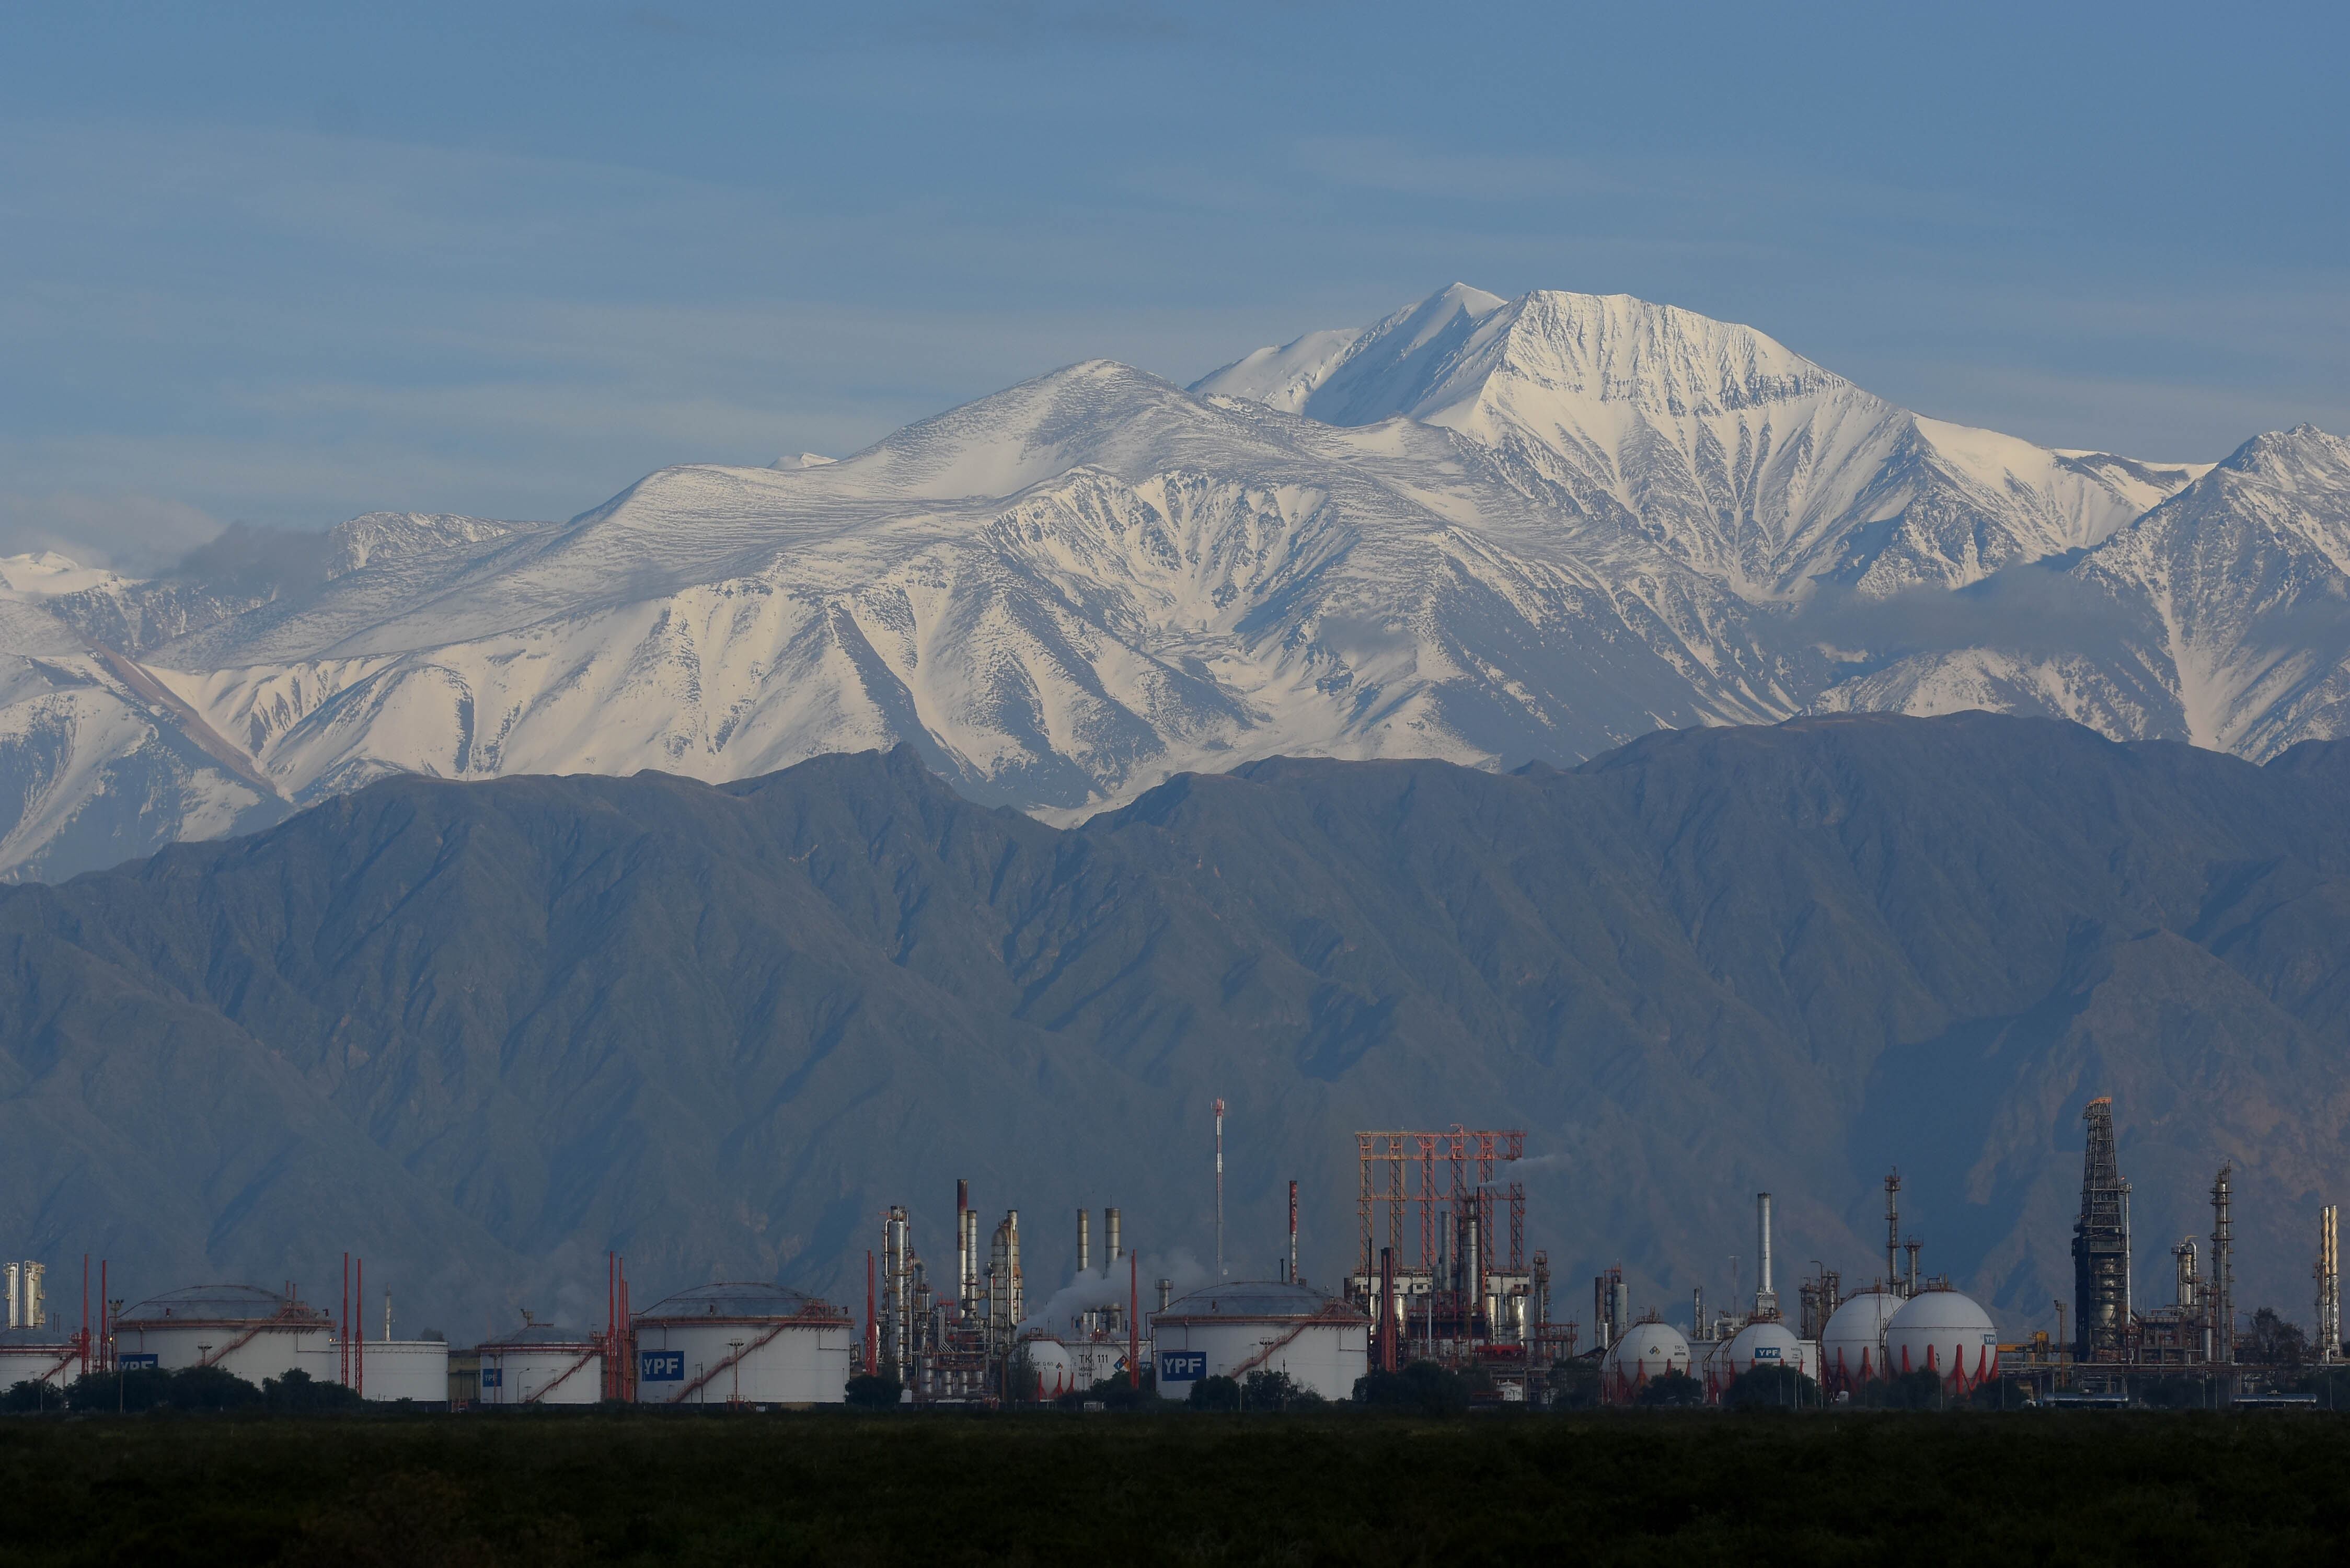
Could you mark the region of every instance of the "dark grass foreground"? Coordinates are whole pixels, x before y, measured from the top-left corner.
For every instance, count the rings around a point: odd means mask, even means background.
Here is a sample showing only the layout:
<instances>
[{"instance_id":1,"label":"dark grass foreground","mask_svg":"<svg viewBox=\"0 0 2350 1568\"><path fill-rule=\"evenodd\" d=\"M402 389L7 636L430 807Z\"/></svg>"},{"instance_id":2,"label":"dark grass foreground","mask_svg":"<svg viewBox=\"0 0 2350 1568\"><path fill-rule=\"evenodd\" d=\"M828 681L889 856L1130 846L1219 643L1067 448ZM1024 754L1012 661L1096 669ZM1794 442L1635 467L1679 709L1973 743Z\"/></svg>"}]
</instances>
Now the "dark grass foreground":
<instances>
[{"instance_id":1,"label":"dark grass foreground","mask_svg":"<svg viewBox=\"0 0 2350 1568\"><path fill-rule=\"evenodd\" d=\"M676 1418L596 1414L532 1417L10 1419L0 1424L0 1559L11 1563L480 1564L821 1563L2340 1563L2350 1537L2350 1419L2293 1415L2075 1414L1743 1417L1707 1413L1417 1422L1359 1417L1055 1416L870 1418L841 1414Z\"/></svg>"}]
</instances>

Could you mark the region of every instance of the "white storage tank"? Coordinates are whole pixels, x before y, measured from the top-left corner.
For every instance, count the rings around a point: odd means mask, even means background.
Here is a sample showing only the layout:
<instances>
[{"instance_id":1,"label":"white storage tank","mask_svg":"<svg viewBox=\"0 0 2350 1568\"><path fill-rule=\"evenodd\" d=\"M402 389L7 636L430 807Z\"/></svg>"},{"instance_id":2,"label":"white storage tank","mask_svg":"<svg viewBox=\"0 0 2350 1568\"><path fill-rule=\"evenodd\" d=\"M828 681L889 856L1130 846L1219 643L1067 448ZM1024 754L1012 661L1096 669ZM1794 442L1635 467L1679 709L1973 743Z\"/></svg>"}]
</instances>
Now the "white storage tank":
<instances>
[{"instance_id":1,"label":"white storage tank","mask_svg":"<svg viewBox=\"0 0 2350 1568\"><path fill-rule=\"evenodd\" d=\"M1830 1316L1821 1334L1822 1387L1831 1393L1856 1392L1865 1382L1886 1376L1886 1331L1904 1300L1889 1291L1870 1290L1847 1297Z\"/></svg>"},{"instance_id":2,"label":"white storage tank","mask_svg":"<svg viewBox=\"0 0 2350 1568\"><path fill-rule=\"evenodd\" d=\"M1124 1379L1128 1371L1129 1348L1139 1350L1139 1366L1146 1370L1151 1366L1152 1345L1147 1335L1132 1347L1126 1336L1114 1334L1089 1339L1066 1339L1061 1341L1075 1363L1076 1387L1087 1390L1107 1378Z\"/></svg>"},{"instance_id":3,"label":"white storage tank","mask_svg":"<svg viewBox=\"0 0 2350 1568\"><path fill-rule=\"evenodd\" d=\"M1676 1327L1652 1319L1633 1324L1624 1330L1606 1355L1603 1376L1603 1396L1612 1402L1628 1402L1649 1382L1669 1373L1690 1374L1692 1355L1689 1341Z\"/></svg>"},{"instance_id":4,"label":"white storage tank","mask_svg":"<svg viewBox=\"0 0 2350 1568\"><path fill-rule=\"evenodd\" d=\"M393 1402L404 1399L421 1404L444 1405L448 1399L449 1347L443 1340L374 1340L359 1342L363 1361L360 1389L369 1402Z\"/></svg>"},{"instance_id":5,"label":"white storage tank","mask_svg":"<svg viewBox=\"0 0 2350 1568\"><path fill-rule=\"evenodd\" d=\"M486 1407L594 1405L601 1400L604 1393L604 1354L601 1335L553 1325L526 1322L524 1327L479 1345L479 1402Z\"/></svg>"},{"instance_id":6,"label":"white storage tank","mask_svg":"<svg viewBox=\"0 0 2350 1568\"><path fill-rule=\"evenodd\" d=\"M1772 1319L1751 1322L1722 1345L1710 1364L1708 1397L1718 1399L1735 1378L1759 1367L1786 1366L1806 1376L1815 1376L1817 1370L1811 1345L1801 1340L1779 1320Z\"/></svg>"},{"instance_id":7,"label":"white storage tank","mask_svg":"<svg viewBox=\"0 0 2350 1568\"><path fill-rule=\"evenodd\" d=\"M1165 1399L1186 1399L1198 1380L1212 1376L1243 1379L1258 1369L1285 1373L1297 1386L1331 1399L1348 1399L1367 1368L1368 1318L1353 1305L1302 1284L1270 1282L1222 1283L1175 1300L1151 1319L1159 1391Z\"/></svg>"},{"instance_id":8,"label":"white storage tank","mask_svg":"<svg viewBox=\"0 0 2350 1568\"><path fill-rule=\"evenodd\" d=\"M1024 1357L1030 1386L1021 1390L1005 1389L1006 1397L1048 1401L1091 1385L1079 1383L1076 1360L1068 1347L1056 1339L1040 1334L1024 1336L1015 1344L1015 1356Z\"/></svg>"},{"instance_id":9,"label":"white storage tank","mask_svg":"<svg viewBox=\"0 0 2350 1568\"><path fill-rule=\"evenodd\" d=\"M60 1390L82 1374L78 1347L61 1331L52 1327L20 1327L0 1331L0 1392L24 1382L41 1383Z\"/></svg>"},{"instance_id":10,"label":"white storage tank","mask_svg":"<svg viewBox=\"0 0 2350 1568\"><path fill-rule=\"evenodd\" d=\"M633 1318L637 1360L637 1400L645 1404L800 1406L844 1402L859 1333L847 1312L816 1297L766 1283L713 1283L679 1293Z\"/></svg>"},{"instance_id":11,"label":"white storage tank","mask_svg":"<svg viewBox=\"0 0 2350 1568\"><path fill-rule=\"evenodd\" d=\"M1964 1394L1997 1377L1999 1358L1997 1334L1987 1312L1970 1297L1948 1288L1929 1288L1909 1298L1893 1316L1886 1331L1886 1351L1889 1375L1903 1375L1921 1369L1932 1369L1954 1393Z\"/></svg>"},{"instance_id":12,"label":"white storage tank","mask_svg":"<svg viewBox=\"0 0 2350 1568\"><path fill-rule=\"evenodd\" d=\"M332 1378L337 1363L333 1319L327 1311L261 1288L240 1285L211 1285L180 1289L139 1303L118 1317L115 1334L116 1362L126 1368L144 1366L173 1370L200 1366L217 1366L257 1386L297 1368L315 1377Z\"/></svg>"}]
</instances>

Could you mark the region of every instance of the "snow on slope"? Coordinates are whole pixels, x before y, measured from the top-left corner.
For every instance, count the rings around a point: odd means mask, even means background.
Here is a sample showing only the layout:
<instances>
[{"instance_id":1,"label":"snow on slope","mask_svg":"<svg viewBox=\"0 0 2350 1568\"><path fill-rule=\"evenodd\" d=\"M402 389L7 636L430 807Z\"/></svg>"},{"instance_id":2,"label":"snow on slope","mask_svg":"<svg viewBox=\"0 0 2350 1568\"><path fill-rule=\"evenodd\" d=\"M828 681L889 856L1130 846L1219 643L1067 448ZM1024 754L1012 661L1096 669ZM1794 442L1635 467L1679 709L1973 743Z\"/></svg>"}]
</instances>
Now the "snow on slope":
<instances>
[{"instance_id":1,"label":"snow on slope","mask_svg":"<svg viewBox=\"0 0 2350 1568\"><path fill-rule=\"evenodd\" d=\"M718 779L759 774L818 753L913 741L968 788L1027 805L1076 810L1126 797L1175 771L1286 751L1461 758L1586 754L1656 726L1790 713L1809 682L1757 645L1756 611L1669 561L1622 585L1572 561L1527 557L1511 546L1542 535L1542 518L1471 450L1433 431L1415 442L1335 431L1253 407L1216 406L1129 368L1093 361L922 422L840 462L798 470L695 467L661 471L577 520L364 566L293 598L167 646L152 657L176 691L254 755L296 800L314 799L398 768L448 776L657 768Z\"/></svg>"},{"instance_id":2,"label":"snow on slope","mask_svg":"<svg viewBox=\"0 0 2350 1568\"><path fill-rule=\"evenodd\" d=\"M2121 738L2172 738L2264 761L2303 740L2350 734L2350 442L2307 425L2256 437L2170 499L2054 574L2042 601L2063 607L2065 646L2052 648L2046 632L2026 639L2012 626L1973 647L1914 655L1822 693L1814 708L1936 713L1977 707L2069 717Z\"/></svg>"},{"instance_id":3,"label":"snow on slope","mask_svg":"<svg viewBox=\"0 0 2350 1568\"><path fill-rule=\"evenodd\" d=\"M1902 411L1751 329L1624 297L1542 292L1509 301L1457 284L1367 328L1314 334L1252 355L1187 390L1104 360L1073 366L917 423L848 458L664 469L567 524L380 512L348 522L281 572L130 581L30 560L7 568L0 742L0 872L48 875L409 771L451 777L655 768L715 780L759 774L818 753L910 742L970 793L1065 818L1128 798L1170 774L1276 753L1574 761L1661 725L1773 721L1811 708L1983 706L2065 713L2115 735L2178 734L2259 754L2344 726L2335 637L2341 509L2318 432L2264 439L2213 470L2044 448ZM2022 580L2062 583L2061 615L2019 612ZM1885 610L1858 634L1833 618L1853 604ZM1937 641L1905 621L1980 623Z\"/></svg>"},{"instance_id":4,"label":"snow on slope","mask_svg":"<svg viewBox=\"0 0 2350 1568\"><path fill-rule=\"evenodd\" d=\"M0 559L0 876L52 879L113 864L179 839L205 837L260 825L274 816L282 803L212 753L184 727L186 719L135 665L92 646L48 609L48 600L117 582L113 574L46 554Z\"/></svg>"},{"instance_id":5,"label":"snow on slope","mask_svg":"<svg viewBox=\"0 0 2350 1568\"><path fill-rule=\"evenodd\" d=\"M1627 297L1541 291L1507 303L1458 284L1363 332L1320 334L1253 355L1194 384L1201 394L1250 398L1336 424L1360 425L1399 416L1461 431L1512 462L1523 484L1577 521L1644 537L1750 599L1799 594L1814 579L1850 584L1879 597L1922 585L1956 587L2012 564L2097 543L2191 477L2095 453L2064 456L2008 437L1918 418L1853 386L1755 330Z\"/></svg>"}]
</instances>

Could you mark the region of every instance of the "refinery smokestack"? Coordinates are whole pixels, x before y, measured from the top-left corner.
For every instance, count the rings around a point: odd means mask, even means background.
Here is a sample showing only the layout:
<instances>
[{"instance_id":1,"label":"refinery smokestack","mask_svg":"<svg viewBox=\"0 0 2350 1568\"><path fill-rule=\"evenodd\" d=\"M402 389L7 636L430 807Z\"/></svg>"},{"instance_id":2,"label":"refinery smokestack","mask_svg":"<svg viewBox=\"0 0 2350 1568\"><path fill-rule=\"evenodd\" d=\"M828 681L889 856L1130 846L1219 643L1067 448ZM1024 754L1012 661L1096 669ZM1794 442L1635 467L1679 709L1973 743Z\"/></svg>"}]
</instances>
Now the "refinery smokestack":
<instances>
[{"instance_id":1,"label":"refinery smokestack","mask_svg":"<svg viewBox=\"0 0 2350 1568\"><path fill-rule=\"evenodd\" d=\"M1772 1225L1772 1194L1763 1192L1757 1195L1758 1255L1758 1283L1754 1310L1758 1317L1773 1319L1779 1315L1773 1282Z\"/></svg>"},{"instance_id":2,"label":"refinery smokestack","mask_svg":"<svg viewBox=\"0 0 2350 1568\"><path fill-rule=\"evenodd\" d=\"M1160 1278L1157 1282L1158 1311L1166 1312L1170 1304L1173 1282L1169 1278Z\"/></svg>"},{"instance_id":3,"label":"refinery smokestack","mask_svg":"<svg viewBox=\"0 0 2350 1568\"><path fill-rule=\"evenodd\" d=\"M2337 1222L2337 1206L2328 1204L2322 1209L2319 1257L2316 1267L2318 1289L2316 1306L2319 1360L2330 1364L2339 1358L2341 1343L2340 1293Z\"/></svg>"},{"instance_id":4,"label":"refinery smokestack","mask_svg":"<svg viewBox=\"0 0 2350 1568\"><path fill-rule=\"evenodd\" d=\"M1084 1273L1090 1272L1090 1211L1081 1206L1076 1211L1077 1224L1077 1272Z\"/></svg>"},{"instance_id":5,"label":"refinery smokestack","mask_svg":"<svg viewBox=\"0 0 2350 1568\"><path fill-rule=\"evenodd\" d=\"M1298 1239L1298 1183L1294 1179L1289 1182L1289 1215L1287 1272L1288 1283L1297 1283Z\"/></svg>"},{"instance_id":6,"label":"refinery smokestack","mask_svg":"<svg viewBox=\"0 0 2350 1568\"><path fill-rule=\"evenodd\" d=\"M1123 1256L1121 1231L1121 1214L1119 1209L1113 1207L1104 1210L1104 1223L1107 1261L1106 1267L1112 1266Z\"/></svg>"},{"instance_id":7,"label":"refinery smokestack","mask_svg":"<svg viewBox=\"0 0 2350 1568\"><path fill-rule=\"evenodd\" d=\"M970 1310L975 1299L976 1266L973 1245L975 1235L970 1204L967 1179L959 1179L957 1182L956 1220L957 1268L956 1283L957 1300L966 1312Z\"/></svg>"},{"instance_id":8,"label":"refinery smokestack","mask_svg":"<svg viewBox=\"0 0 2350 1568\"><path fill-rule=\"evenodd\" d=\"M1225 1276L1223 1235L1223 1168L1222 1126L1226 1103L1220 1097L1213 1102L1214 1127L1214 1209L1217 1276L1221 1279Z\"/></svg>"}]
</instances>

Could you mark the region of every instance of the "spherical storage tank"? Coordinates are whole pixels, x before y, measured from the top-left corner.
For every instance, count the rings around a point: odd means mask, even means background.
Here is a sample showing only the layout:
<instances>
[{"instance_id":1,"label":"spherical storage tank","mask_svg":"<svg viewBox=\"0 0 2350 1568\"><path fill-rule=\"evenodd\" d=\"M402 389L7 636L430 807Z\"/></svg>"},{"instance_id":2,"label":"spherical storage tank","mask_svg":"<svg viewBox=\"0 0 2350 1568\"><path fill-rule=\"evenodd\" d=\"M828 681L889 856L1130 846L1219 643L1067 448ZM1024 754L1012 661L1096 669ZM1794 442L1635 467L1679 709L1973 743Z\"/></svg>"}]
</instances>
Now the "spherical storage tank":
<instances>
[{"instance_id":1,"label":"spherical storage tank","mask_svg":"<svg viewBox=\"0 0 2350 1568\"><path fill-rule=\"evenodd\" d=\"M1686 1337L1675 1327L1659 1321L1633 1324L1621 1334L1607 1353L1604 1370L1607 1391L1611 1399L1631 1398L1645 1384L1669 1372L1688 1375L1691 1368L1692 1350Z\"/></svg>"},{"instance_id":2,"label":"spherical storage tank","mask_svg":"<svg viewBox=\"0 0 2350 1568\"><path fill-rule=\"evenodd\" d=\"M848 1314L821 1300L765 1283L715 1283L681 1292L635 1317L638 1401L650 1404L689 1405L741 1403L796 1406L844 1402L858 1332Z\"/></svg>"},{"instance_id":3,"label":"spherical storage tank","mask_svg":"<svg viewBox=\"0 0 2350 1568\"><path fill-rule=\"evenodd\" d=\"M1024 1360L1030 1386L1024 1390L1006 1390L1007 1397L1049 1400L1078 1388L1076 1363L1067 1346L1048 1335L1034 1334L1020 1339L1014 1352Z\"/></svg>"},{"instance_id":4,"label":"spherical storage tank","mask_svg":"<svg viewBox=\"0 0 2350 1568\"><path fill-rule=\"evenodd\" d=\"M1891 1292L1871 1290L1848 1297L1830 1316L1821 1334L1822 1385L1833 1392L1851 1391L1870 1379L1886 1376L1885 1332L1904 1302Z\"/></svg>"},{"instance_id":5,"label":"spherical storage tank","mask_svg":"<svg viewBox=\"0 0 2350 1568\"><path fill-rule=\"evenodd\" d=\"M1283 1372L1300 1386L1333 1399L1349 1398L1367 1367L1368 1318L1356 1307L1311 1288L1288 1282L1230 1282L1201 1289L1173 1302L1152 1318L1158 1390L1163 1398L1184 1399L1201 1378L1218 1376L1243 1379L1256 1370Z\"/></svg>"},{"instance_id":6,"label":"spherical storage tank","mask_svg":"<svg viewBox=\"0 0 2350 1568\"><path fill-rule=\"evenodd\" d=\"M127 1367L146 1366L172 1370L199 1366L216 1366L257 1386L298 1368L316 1378L333 1379L338 1364L332 1316L326 1311L260 1288L242 1285L213 1285L185 1288L141 1302L116 1320L115 1346L118 1363Z\"/></svg>"},{"instance_id":7,"label":"spherical storage tank","mask_svg":"<svg viewBox=\"0 0 2350 1568\"><path fill-rule=\"evenodd\" d=\"M604 1359L601 1335L550 1324L529 1323L520 1329L479 1345L479 1402L488 1407L593 1405L602 1400L604 1390Z\"/></svg>"},{"instance_id":8,"label":"spherical storage tank","mask_svg":"<svg viewBox=\"0 0 2350 1568\"><path fill-rule=\"evenodd\" d=\"M1998 1337L1987 1312L1970 1298L1951 1289L1929 1289L1909 1298L1894 1314L1886 1331L1886 1354L1888 1374L1902 1375L1922 1369L1933 1369L1954 1392L1963 1394L1996 1377L1998 1370Z\"/></svg>"},{"instance_id":9,"label":"spherical storage tank","mask_svg":"<svg viewBox=\"0 0 2350 1568\"><path fill-rule=\"evenodd\" d=\"M1777 1319L1748 1323L1710 1360L1709 1392L1717 1397L1734 1378L1758 1367L1785 1366L1807 1376L1814 1374L1807 1345Z\"/></svg>"}]
</instances>

